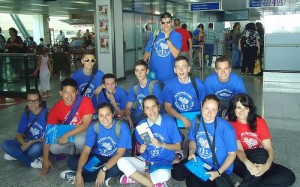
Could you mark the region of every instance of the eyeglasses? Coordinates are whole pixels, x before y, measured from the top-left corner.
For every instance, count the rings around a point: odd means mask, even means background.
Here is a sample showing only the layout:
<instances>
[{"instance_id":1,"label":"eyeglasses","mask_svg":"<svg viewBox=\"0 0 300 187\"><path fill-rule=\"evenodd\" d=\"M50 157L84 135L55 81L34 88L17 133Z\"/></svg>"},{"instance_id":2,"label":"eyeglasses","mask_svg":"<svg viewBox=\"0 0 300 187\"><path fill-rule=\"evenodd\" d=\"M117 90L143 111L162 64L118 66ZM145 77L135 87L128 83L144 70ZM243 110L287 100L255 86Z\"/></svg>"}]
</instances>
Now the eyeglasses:
<instances>
[{"instance_id":1,"label":"eyeglasses","mask_svg":"<svg viewBox=\"0 0 300 187\"><path fill-rule=\"evenodd\" d=\"M88 62L95 63L96 59L84 59L85 62Z\"/></svg>"},{"instance_id":2,"label":"eyeglasses","mask_svg":"<svg viewBox=\"0 0 300 187\"><path fill-rule=\"evenodd\" d=\"M165 23L169 24L173 21L170 20L168 21L161 21L161 25L162 23L164 26Z\"/></svg>"},{"instance_id":3,"label":"eyeglasses","mask_svg":"<svg viewBox=\"0 0 300 187\"><path fill-rule=\"evenodd\" d=\"M38 99L34 100L27 100L27 103L30 104L36 104L40 102L40 100Z\"/></svg>"}]
</instances>

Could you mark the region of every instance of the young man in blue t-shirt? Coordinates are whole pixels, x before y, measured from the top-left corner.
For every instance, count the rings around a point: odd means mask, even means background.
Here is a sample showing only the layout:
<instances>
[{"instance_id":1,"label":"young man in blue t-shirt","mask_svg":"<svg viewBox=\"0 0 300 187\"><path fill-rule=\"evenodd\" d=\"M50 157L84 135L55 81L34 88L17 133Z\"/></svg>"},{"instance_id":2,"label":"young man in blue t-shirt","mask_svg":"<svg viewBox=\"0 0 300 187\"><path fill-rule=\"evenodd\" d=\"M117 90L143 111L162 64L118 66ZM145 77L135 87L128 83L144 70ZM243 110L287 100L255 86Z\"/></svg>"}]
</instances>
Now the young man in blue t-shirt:
<instances>
[{"instance_id":1,"label":"young man in blue t-shirt","mask_svg":"<svg viewBox=\"0 0 300 187\"><path fill-rule=\"evenodd\" d=\"M73 73L72 78L76 81L78 85L78 89L79 93L81 93L91 78L93 73L93 67L96 62L95 55L91 53L84 53L82 57L81 61L83 65L83 68ZM96 109L97 107L96 94L97 96L100 92L102 88L102 78L104 74L101 70L97 70L90 84L87 89L83 95L88 97L92 100L94 108Z\"/></svg>"},{"instance_id":2,"label":"young man in blue t-shirt","mask_svg":"<svg viewBox=\"0 0 300 187\"><path fill-rule=\"evenodd\" d=\"M126 105L125 111L125 115L127 118L129 122L129 124L131 128L137 125L141 120L145 118L143 111L142 104L143 99L147 96L150 95L155 95L158 99L158 100L161 105L163 104L162 97L162 92L160 87L158 83L157 82L153 82L147 78L147 74L149 73L149 69L148 65L145 61L141 60L138 60L135 65L134 71L136 76L138 80L138 82L132 86L129 90L128 95L128 101Z\"/></svg>"},{"instance_id":3,"label":"young man in blue t-shirt","mask_svg":"<svg viewBox=\"0 0 300 187\"><path fill-rule=\"evenodd\" d=\"M180 56L175 59L175 66L174 71L178 76L168 81L163 90L163 94L164 106L167 113L183 122L185 128L189 128L191 124L191 121L180 113L187 112L199 112L201 107L201 103L205 95L204 87L202 81L197 78L191 79L188 74L190 71L190 69L187 58L182 56ZM196 90L192 81L195 81Z\"/></svg>"},{"instance_id":4,"label":"young man in blue t-shirt","mask_svg":"<svg viewBox=\"0 0 300 187\"><path fill-rule=\"evenodd\" d=\"M116 115L120 117L124 115L124 111L128 100L128 94L126 90L118 86L117 85L117 80L115 76L115 75L108 73L109 74L105 74L102 79L102 83L103 88L102 90L97 97L97 105L99 106L101 103L106 102L110 103L113 107L115 112L116 112L115 116Z\"/></svg>"},{"instance_id":5,"label":"young man in blue t-shirt","mask_svg":"<svg viewBox=\"0 0 300 187\"><path fill-rule=\"evenodd\" d=\"M143 60L147 62L148 61L150 65L150 71L155 73L155 79L163 83L173 78L175 75L173 71L175 58L179 55L181 50L182 44L182 39L181 34L177 32L172 30L173 21L172 23L172 17L170 13L162 13L160 23L162 28L158 34L152 33L148 42L147 46L146 46Z\"/></svg>"},{"instance_id":6,"label":"young man in blue t-shirt","mask_svg":"<svg viewBox=\"0 0 300 187\"><path fill-rule=\"evenodd\" d=\"M223 117L227 116L227 112L226 112L228 108L230 99L235 95L239 93L246 93L246 89L242 78L237 75L233 73L231 73L231 64L230 60L223 56L221 56L216 60L215 65L215 70L216 72L209 75L206 79L204 83L205 89L206 94L213 94L217 96L219 98L220 102L220 109L218 115Z\"/></svg>"}]
</instances>

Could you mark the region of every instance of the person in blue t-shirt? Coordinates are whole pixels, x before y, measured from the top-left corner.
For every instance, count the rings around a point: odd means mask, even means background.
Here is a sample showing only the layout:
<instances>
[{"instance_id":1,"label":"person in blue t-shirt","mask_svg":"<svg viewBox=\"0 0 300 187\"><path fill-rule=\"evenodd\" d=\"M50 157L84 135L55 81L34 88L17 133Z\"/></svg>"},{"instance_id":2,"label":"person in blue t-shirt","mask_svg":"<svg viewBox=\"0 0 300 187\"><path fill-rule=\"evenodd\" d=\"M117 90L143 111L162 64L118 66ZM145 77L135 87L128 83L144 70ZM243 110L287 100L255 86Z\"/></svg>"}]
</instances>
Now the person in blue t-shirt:
<instances>
[{"instance_id":1,"label":"person in blue t-shirt","mask_svg":"<svg viewBox=\"0 0 300 187\"><path fill-rule=\"evenodd\" d=\"M93 101L93 105L96 110L97 106L97 102L96 97L100 92L102 88L102 78L104 74L101 70L97 70L96 72L93 72L93 67L96 62L95 55L91 53L86 53L82 55L82 57L81 61L83 65L83 69L81 69L72 74L72 78L76 81L78 85L78 89L79 93L81 93L91 78L93 73L95 74L90 84L87 89L83 95L88 97Z\"/></svg>"},{"instance_id":2,"label":"person in blue t-shirt","mask_svg":"<svg viewBox=\"0 0 300 187\"><path fill-rule=\"evenodd\" d=\"M113 186L116 181L117 177L120 176L121 172L118 167L117 164L118 159L122 157L127 155L128 150L131 149L132 145L131 141L130 130L127 124L121 121L114 119L114 110L112 105L106 102L104 102L98 106L98 121L92 123L88 129L86 136L86 140L85 145L80 156L76 155L69 158L68 165L71 170L63 171L60 175L61 178L71 179L75 177L76 186L84 186L84 182L88 182L95 181L95 186ZM98 163L93 171L90 171L83 168L85 164L90 162L91 159L94 159L98 160ZM120 128L117 131L116 128ZM93 169L93 167L87 169Z\"/></svg>"},{"instance_id":3,"label":"person in blue t-shirt","mask_svg":"<svg viewBox=\"0 0 300 187\"><path fill-rule=\"evenodd\" d=\"M172 23L172 17L170 13L166 12L161 15L160 23L162 28L155 37L155 32L152 33L148 42L147 46L146 46L143 60L147 62L148 61L150 65L150 72L154 72L155 76L154 78L164 84L167 81L175 76L173 71L175 58L179 55L181 50L182 44L182 39L181 34L177 32L172 30L173 21Z\"/></svg>"},{"instance_id":4,"label":"person in blue t-shirt","mask_svg":"<svg viewBox=\"0 0 300 187\"><path fill-rule=\"evenodd\" d=\"M153 82L147 78L147 74L149 73L148 65L145 61L141 60L138 60L135 65L134 70L136 76L138 80L138 83L134 84L129 90L128 97L128 101L125 110L125 115L127 118L130 124L131 128L136 126L141 120L145 118L143 111L142 104L144 98L149 95L155 95L158 99L158 100L161 105L163 104L162 97L162 93L160 86L157 82Z\"/></svg>"},{"instance_id":5,"label":"person in blue t-shirt","mask_svg":"<svg viewBox=\"0 0 300 187\"><path fill-rule=\"evenodd\" d=\"M48 110L41 106L42 99L40 94L38 90L29 90L26 95L27 95L27 103L28 109L24 111L20 120L16 135L14 140L7 140L2 143L1 148L5 152L4 157L5 160L18 160L24 165L29 167L41 169L43 164L39 158L43 153L43 146L44 138L46 127L46 118Z\"/></svg>"},{"instance_id":6,"label":"person in blue t-shirt","mask_svg":"<svg viewBox=\"0 0 300 187\"><path fill-rule=\"evenodd\" d=\"M180 143L181 139L175 120L171 116L164 114L160 114L160 105L157 98L153 94L143 99L143 108L147 118L142 120L138 125L135 135L138 143L141 145L138 151L142 154L137 157L123 157L118 160L118 166L124 174L120 179L121 184L125 184L138 182L144 186L159 186L157 185L163 186L166 181L170 179L171 175L172 162L175 156L175 150L179 151L181 147ZM144 137L145 133L141 132L142 131L152 131L146 133L149 137L146 141ZM143 125L145 128L140 129Z\"/></svg>"},{"instance_id":7,"label":"person in blue t-shirt","mask_svg":"<svg viewBox=\"0 0 300 187\"><path fill-rule=\"evenodd\" d=\"M222 57L217 58L215 64L215 70L216 72L208 76L207 77L204 83L205 90L206 94L212 94L216 95L219 99L221 104L220 105L220 110L217 116L221 116L226 118L227 114L227 110L229 106L229 102L233 96L239 93L246 93L246 90L243 79L237 75L233 73L231 73L231 63L229 59L224 56L220 56Z\"/></svg>"},{"instance_id":8,"label":"person in blue t-shirt","mask_svg":"<svg viewBox=\"0 0 300 187\"><path fill-rule=\"evenodd\" d=\"M206 186L211 187L216 187L215 179L219 177L224 172L229 175L232 173L234 160L235 160L237 148L236 137L234 129L229 122L220 117L216 117L220 106L220 101L215 95L211 94L205 97L203 101L200 118L196 117L192 122L190 130L188 134L188 139L190 140L189 147L188 157L180 162L173 165L172 176L175 180L186 180L186 185L190 187ZM187 162L193 158L196 162L196 157L198 157L205 163L211 166L213 168L205 173L210 175L210 179L205 182L201 180L189 171L184 165ZM216 151L215 152L218 164L213 163L213 158L212 149ZM213 145L215 144L215 148L211 149L210 144ZM208 136L210 140L209 142L207 136Z\"/></svg>"},{"instance_id":9,"label":"person in blue t-shirt","mask_svg":"<svg viewBox=\"0 0 300 187\"><path fill-rule=\"evenodd\" d=\"M126 90L118 86L117 85L117 80L115 76L115 75L108 73L103 76L102 81L103 85L102 83L103 88L102 90L97 97L97 105L98 105L104 102L108 102L109 103L113 106L117 116L119 117L124 116L124 112L128 99L128 94Z\"/></svg>"},{"instance_id":10,"label":"person in blue t-shirt","mask_svg":"<svg viewBox=\"0 0 300 187\"><path fill-rule=\"evenodd\" d=\"M180 113L187 112L191 112L200 111L202 101L205 95L204 87L202 82L200 79L196 78L193 80L189 76L190 69L187 58L182 56L180 56L175 59L175 66L174 71L178 76L172 79L173 80L168 81L163 90L163 94L164 106L167 113L176 118L182 121L185 127L185 128L189 128L192 122ZM196 90L193 85L192 81L194 81L197 87L198 93L197 95Z\"/></svg>"}]
</instances>

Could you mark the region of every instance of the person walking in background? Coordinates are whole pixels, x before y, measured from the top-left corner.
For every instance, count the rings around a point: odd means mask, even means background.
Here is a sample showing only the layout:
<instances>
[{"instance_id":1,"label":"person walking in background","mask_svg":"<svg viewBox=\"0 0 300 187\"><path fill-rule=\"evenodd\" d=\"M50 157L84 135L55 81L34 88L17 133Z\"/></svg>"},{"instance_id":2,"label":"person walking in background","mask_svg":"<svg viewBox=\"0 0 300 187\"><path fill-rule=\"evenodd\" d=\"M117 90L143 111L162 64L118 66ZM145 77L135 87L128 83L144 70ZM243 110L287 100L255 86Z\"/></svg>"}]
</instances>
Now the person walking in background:
<instances>
[{"instance_id":1,"label":"person walking in background","mask_svg":"<svg viewBox=\"0 0 300 187\"><path fill-rule=\"evenodd\" d=\"M156 79L160 81L161 85L165 84L168 80L172 79L175 75L173 70L174 66L175 59L180 53L182 45L182 39L181 35L177 32L172 30L172 24L173 26L172 17L171 13L166 12L161 15L160 24L162 29L156 34L155 32L151 35L147 45L143 59L144 61L149 63L150 67L150 73L155 75L151 79Z\"/></svg>"},{"instance_id":2,"label":"person walking in background","mask_svg":"<svg viewBox=\"0 0 300 187\"><path fill-rule=\"evenodd\" d=\"M204 26L203 24L199 24L199 30L198 39L197 39L199 47L197 53L198 53L199 63L199 68L201 68L205 66L206 62L206 60L205 62L203 57L204 49L204 41L205 39Z\"/></svg>"},{"instance_id":3,"label":"person walking in background","mask_svg":"<svg viewBox=\"0 0 300 187\"><path fill-rule=\"evenodd\" d=\"M47 44L48 43L44 41L44 38L40 38L40 44L38 45L42 45L45 49L48 48Z\"/></svg>"},{"instance_id":4,"label":"person walking in background","mask_svg":"<svg viewBox=\"0 0 300 187\"><path fill-rule=\"evenodd\" d=\"M143 53L145 53L145 49L147 45L150 38L151 33L151 29L149 25L150 24L146 24L145 26L145 30L142 31L142 47Z\"/></svg>"},{"instance_id":5,"label":"person walking in background","mask_svg":"<svg viewBox=\"0 0 300 187\"><path fill-rule=\"evenodd\" d=\"M208 62L207 66L211 68L212 62L214 51L214 45L216 41L216 34L214 30L213 29L213 23L209 23L208 25L208 29L205 30L205 35L204 44L205 48L204 53L204 57L203 57L206 62L206 55L208 55L209 64Z\"/></svg>"},{"instance_id":6,"label":"person walking in background","mask_svg":"<svg viewBox=\"0 0 300 187\"><path fill-rule=\"evenodd\" d=\"M40 86L40 88L42 92L42 98L46 98L51 96L50 91L50 84L51 66L49 56L46 54L45 49L44 47L39 45L37 48L37 51L38 59L35 71L34 70L33 74L36 78L39 72Z\"/></svg>"},{"instance_id":7,"label":"person walking in background","mask_svg":"<svg viewBox=\"0 0 300 187\"><path fill-rule=\"evenodd\" d=\"M180 56L185 56L188 60L189 65L191 68L191 62L190 57L191 59L191 55L190 51L192 50L192 40L189 33L186 29L181 28L181 24L180 19L175 19L174 21L175 31L181 34L182 38L182 46L180 54Z\"/></svg>"},{"instance_id":8,"label":"person walking in background","mask_svg":"<svg viewBox=\"0 0 300 187\"><path fill-rule=\"evenodd\" d=\"M295 181L295 174L289 169L281 165L274 163L274 152L272 144L270 132L266 121L256 113L256 107L252 98L246 94L239 94L234 96L230 102L229 109L229 121L232 125L234 127L237 139L237 148L238 146L237 156L234 162L234 173L243 178L243 180L238 187L268 186L281 187L285 187L293 185Z\"/></svg>"},{"instance_id":9,"label":"person walking in background","mask_svg":"<svg viewBox=\"0 0 300 187\"><path fill-rule=\"evenodd\" d=\"M242 62L241 75L244 75L246 71L246 68L248 68L248 75L253 75L254 65L256 58L259 56L260 52L260 41L259 43L260 37L257 31L256 30L255 24L252 22L247 24L246 23L245 30L242 32L241 37L239 44L240 48L243 53L243 58Z\"/></svg>"},{"instance_id":10,"label":"person walking in background","mask_svg":"<svg viewBox=\"0 0 300 187\"><path fill-rule=\"evenodd\" d=\"M264 50L264 38L265 30L262 23L258 22L256 22L256 29L260 37L259 41L260 43L260 58L264 57L263 56Z\"/></svg>"},{"instance_id":11,"label":"person walking in background","mask_svg":"<svg viewBox=\"0 0 300 187\"><path fill-rule=\"evenodd\" d=\"M62 30L60 30L60 34L57 35L56 39L56 43L59 45L61 45L64 40L65 40L65 36Z\"/></svg>"},{"instance_id":12,"label":"person walking in background","mask_svg":"<svg viewBox=\"0 0 300 187\"><path fill-rule=\"evenodd\" d=\"M237 69L241 68L240 67L241 59L240 60L241 53L239 49L239 41L241 36L240 27L241 27L240 22L235 22L233 27L232 36L232 68Z\"/></svg>"},{"instance_id":13,"label":"person walking in background","mask_svg":"<svg viewBox=\"0 0 300 187\"><path fill-rule=\"evenodd\" d=\"M5 38L2 34L2 29L0 26L0 53L3 53L5 50L6 46L6 42Z\"/></svg>"}]
</instances>

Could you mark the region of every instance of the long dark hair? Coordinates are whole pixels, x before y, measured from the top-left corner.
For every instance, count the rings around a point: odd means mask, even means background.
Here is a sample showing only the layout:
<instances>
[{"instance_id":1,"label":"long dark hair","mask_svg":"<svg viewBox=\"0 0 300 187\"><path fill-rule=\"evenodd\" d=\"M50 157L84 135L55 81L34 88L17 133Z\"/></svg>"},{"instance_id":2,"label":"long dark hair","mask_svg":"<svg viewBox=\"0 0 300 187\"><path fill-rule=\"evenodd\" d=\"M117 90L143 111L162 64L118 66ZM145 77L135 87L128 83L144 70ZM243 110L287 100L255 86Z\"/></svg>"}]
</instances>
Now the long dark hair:
<instances>
[{"instance_id":1,"label":"long dark hair","mask_svg":"<svg viewBox=\"0 0 300 187\"><path fill-rule=\"evenodd\" d=\"M234 123L237 119L237 117L235 113L236 105L237 102L240 102L244 107L248 107L249 109L249 113L247 118L247 122L251 130L251 132L256 132L257 128L257 124L256 117L258 116L256 112L256 107L252 98L247 94L241 93L243 94L238 94L233 97L230 101L229 106L229 110L228 108L229 113L228 117L230 121L234 121Z\"/></svg>"}]
</instances>

